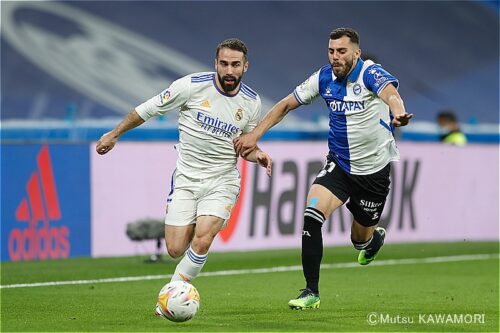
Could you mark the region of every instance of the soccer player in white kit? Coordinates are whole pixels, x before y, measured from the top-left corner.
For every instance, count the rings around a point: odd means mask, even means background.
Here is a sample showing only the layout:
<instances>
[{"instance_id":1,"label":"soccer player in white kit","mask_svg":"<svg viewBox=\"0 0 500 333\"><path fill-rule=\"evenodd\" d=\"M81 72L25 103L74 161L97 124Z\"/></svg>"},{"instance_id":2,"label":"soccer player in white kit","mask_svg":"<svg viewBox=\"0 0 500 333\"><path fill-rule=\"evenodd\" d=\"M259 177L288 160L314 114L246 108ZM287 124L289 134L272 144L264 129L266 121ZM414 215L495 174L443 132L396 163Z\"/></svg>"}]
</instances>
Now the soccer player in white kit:
<instances>
[{"instance_id":1,"label":"soccer player in white kit","mask_svg":"<svg viewBox=\"0 0 500 333\"><path fill-rule=\"evenodd\" d=\"M171 190L167 200L167 212L165 222L165 238L167 250L170 256L175 258L185 255L175 269L172 281L182 280L191 281L199 274L207 258L207 254L214 238L227 222L238 197L240 186L240 176L236 166L238 157L233 146L233 139L242 133L250 132L257 124L260 118L261 101L258 95L240 80L248 69L247 48L242 41L233 38L224 41L217 46L215 64L216 72L197 73L185 76L172 83L169 88L138 106L119 124L110 132L104 134L98 142L96 148L97 153L105 154L113 148L118 138L127 131L140 125L150 118L180 108L179 125L179 143L176 147L178 154L177 167L172 179ZM244 159L257 163L266 168L267 174L271 175L272 160L268 154L256 148Z\"/></svg>"},{"instance_id":2,"label":"soccer player in white kit","mask_svg":"<svg viewBox=\"0 0 500 333\"><path fill-rule=\"evenodd\" d=\"M253 131L234 140L236 151L243 156L255 149L257 140L269 129L283 119L288 112L304 104L309 104L315 97L322 96L329 110L330 126L328 141L329 151L326 163L309 190L305 212L302 239L302 263L306 286L298 297L289 301L288 306L293 309L319 308L320 303L319 290L319 274L323 251L321 228L325 219L344 203L353 215L353 221L351 229L351 239L355 248L360 251L358 258L359 264L365 265L374 260L384 241L386 230L377 227L389 191L390 179L390 162L400 159L393 135L394 127L406 126L413 115L406 113L403 102L397 90L399 84L396 78L386 71L380 65L368 60L364 61L360 58L359 37L355 30L348 28L337 28L330 33L328 51L329 63L313 74L289 95L275 105Z\"/></svg>"}]
</instances>

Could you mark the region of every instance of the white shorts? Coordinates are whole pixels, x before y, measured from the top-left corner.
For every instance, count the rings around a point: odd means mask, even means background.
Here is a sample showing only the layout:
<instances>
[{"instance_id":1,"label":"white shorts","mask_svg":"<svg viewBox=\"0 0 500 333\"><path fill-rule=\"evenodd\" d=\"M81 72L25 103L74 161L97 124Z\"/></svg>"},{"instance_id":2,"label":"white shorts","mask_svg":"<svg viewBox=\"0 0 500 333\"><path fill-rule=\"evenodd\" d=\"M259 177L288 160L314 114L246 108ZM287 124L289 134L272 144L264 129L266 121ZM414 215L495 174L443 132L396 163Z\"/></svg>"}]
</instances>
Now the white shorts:
<instances>
[{"instance_id":1,"label":"white shorts","mask_svg":"<svg viewBox=\"0 0 500 333\"><path fill-rule=\"evenodd\" d=\"M171 189L167 201L167 212L165 220L165 225L184 226L196 223L196 218L200 216L215 216L224 219L224 227L225 227L238 197L240 189L240 178L237 172L200 180L189 178L177 172L172 176Z\"/></svg>"}]
</instances>

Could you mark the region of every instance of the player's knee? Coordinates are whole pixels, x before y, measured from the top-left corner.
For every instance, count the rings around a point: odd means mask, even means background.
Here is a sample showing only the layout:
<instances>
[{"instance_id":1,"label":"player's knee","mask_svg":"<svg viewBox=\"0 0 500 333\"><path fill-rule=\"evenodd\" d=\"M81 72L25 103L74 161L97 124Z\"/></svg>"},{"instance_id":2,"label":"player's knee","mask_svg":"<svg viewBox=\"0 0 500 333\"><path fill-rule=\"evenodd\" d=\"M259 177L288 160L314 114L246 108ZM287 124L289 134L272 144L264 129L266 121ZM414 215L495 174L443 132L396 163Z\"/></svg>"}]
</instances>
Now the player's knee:
<instances>
[{"instance_id":1,"label":"player's knee","mask_svg":"<svg viewBox=\"0 0 500 333\"><path fill-rule=\"evenodd\" d=\"M323 212L313 207L306 207L305 211L304 212L304 224L308 223L312 223L314 224L319 223L320 227L323 224L325 220L325 216Z\"/></svg>"},{"instance_id":2,"label":"player's knee","mask_svg":"<svg viewBox=\"0 0 500 333\"><path fill-rule=\"evenodd\" d=\"M207 253L212 243L213 238L209 237L195 237L192 242L191 246L194 251L199 255L203 255Z\"/></svg>"},{"instance_id":3,"label":"player's knee","mask_svg":"<svg viewBox=\"0 0 500 333\"><path fill-rule=\"evenodd\" d=\"M184 254L185 251L186 250L178 246L169 246L167 243L167 251L170 257L174 258L178 258Z\"/></svg>"}]
</instances>

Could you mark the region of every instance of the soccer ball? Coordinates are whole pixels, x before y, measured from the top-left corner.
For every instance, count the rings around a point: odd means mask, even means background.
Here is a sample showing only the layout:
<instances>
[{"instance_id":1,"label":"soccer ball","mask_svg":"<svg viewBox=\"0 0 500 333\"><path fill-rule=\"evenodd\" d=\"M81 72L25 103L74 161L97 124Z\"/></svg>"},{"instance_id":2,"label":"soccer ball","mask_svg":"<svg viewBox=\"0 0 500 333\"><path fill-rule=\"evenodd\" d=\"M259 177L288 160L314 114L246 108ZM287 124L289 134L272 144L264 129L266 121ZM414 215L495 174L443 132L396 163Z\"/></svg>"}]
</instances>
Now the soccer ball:
<instances>
[{"instance_id":1,"label":"soccer ball","mask_svg":"<svg viewBox=\"0 0 500 333\"><path fill-rule=\"evenodd\" d=\"M167 284L160 290L156 306L156 315L175 322L183 322L192 319L198 311L200 304L200 297L196 288L190 283L182 281L174 281Z\"/></svg>"}]
</instances>

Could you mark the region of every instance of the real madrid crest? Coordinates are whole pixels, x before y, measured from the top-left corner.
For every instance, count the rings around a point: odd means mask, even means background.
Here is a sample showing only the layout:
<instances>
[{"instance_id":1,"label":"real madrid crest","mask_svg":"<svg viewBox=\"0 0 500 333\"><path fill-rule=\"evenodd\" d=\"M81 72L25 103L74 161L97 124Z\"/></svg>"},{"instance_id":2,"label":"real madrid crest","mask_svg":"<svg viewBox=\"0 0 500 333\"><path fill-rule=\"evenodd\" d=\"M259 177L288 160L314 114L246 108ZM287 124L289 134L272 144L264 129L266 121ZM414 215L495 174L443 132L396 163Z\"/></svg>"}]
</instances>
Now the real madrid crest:
<instances>
[{"instance_id":1,"label":"real madrid crest","mask_svg":"<svg viewBox=\"0 0 500 333\"><path fill-rule=\"evenodd\" d=\"M243 117L243 111L242 109L238 109L236 112L235 117L236 121L240 121Z\"/></svg>"}]
</instances>

